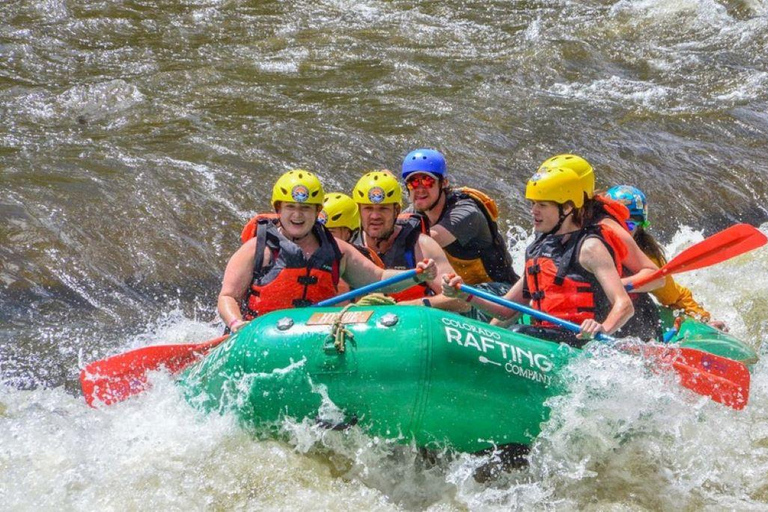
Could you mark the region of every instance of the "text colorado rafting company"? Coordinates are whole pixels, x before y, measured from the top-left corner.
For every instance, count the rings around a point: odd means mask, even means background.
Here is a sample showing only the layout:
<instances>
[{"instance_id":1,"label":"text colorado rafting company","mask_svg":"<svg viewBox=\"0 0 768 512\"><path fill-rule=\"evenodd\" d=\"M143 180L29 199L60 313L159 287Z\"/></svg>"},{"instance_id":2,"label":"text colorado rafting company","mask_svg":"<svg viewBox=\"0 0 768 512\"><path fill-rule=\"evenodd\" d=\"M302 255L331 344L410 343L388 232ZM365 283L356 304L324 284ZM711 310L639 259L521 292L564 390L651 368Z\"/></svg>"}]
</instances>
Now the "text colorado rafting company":
<instances>
[{"instance_id":1,"label":"text colorado rafting company","mask_svg":"<svg viewBox=\"0 0 768 512\"><path fill-rule=\"evenodd\" d=\"M443 318L443 322L447 341L463 347L471 347L484 354L499 352L507 364L503 365L506 371L517 376L550 385L552 378L548 373L553 369L553 362L545 355L521 348L502 341L499 333L455 319ZM501 364L490 361L492 364L501 365Z\"/></svg>"}]
</instances>

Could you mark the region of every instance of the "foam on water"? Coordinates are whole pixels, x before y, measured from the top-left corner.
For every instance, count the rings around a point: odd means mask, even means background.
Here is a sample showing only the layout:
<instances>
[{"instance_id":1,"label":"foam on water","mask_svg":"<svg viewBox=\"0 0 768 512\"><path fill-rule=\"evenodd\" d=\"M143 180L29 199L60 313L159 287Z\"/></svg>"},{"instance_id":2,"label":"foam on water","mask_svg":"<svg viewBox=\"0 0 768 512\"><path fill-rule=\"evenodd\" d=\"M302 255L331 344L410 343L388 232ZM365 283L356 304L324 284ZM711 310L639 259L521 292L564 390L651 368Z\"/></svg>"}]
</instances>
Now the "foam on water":
<instances>
[{"instance_id":1,"label":"foam on water","mask_svg":"<svg viewBox=\"0 0 768 512\"><path fill-rule=\"evenodd\" d=\"M97 508L122 510L136 508L173 510L211 508L280 509L318 507L325 510L340 501L359 509L385 510L389 508L382 494L355 482L347 482L333 477L327 464L321 460L303 456L285 445L270 441L256 441L229 416L201 416L186 404L170 380L156 377L154 389L140 398L102 409L90 409L79 399L64 394L61 390L12 391L0 388L0 434L3 440L0 456L3 476L2 492L4 509L11 510L67 509L80 510Z\"/></svg>"}]
</instances>

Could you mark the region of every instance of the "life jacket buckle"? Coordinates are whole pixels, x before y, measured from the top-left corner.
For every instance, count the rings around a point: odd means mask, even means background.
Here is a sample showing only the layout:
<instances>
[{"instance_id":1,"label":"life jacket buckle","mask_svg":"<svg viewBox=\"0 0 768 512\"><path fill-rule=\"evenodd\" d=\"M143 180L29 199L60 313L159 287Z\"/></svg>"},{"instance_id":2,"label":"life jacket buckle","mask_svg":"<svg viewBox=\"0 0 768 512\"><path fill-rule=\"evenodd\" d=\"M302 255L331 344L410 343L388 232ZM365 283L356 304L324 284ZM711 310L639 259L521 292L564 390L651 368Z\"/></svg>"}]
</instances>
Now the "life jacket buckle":
<instances>
[{"instance_id":1,"label":"life jacket buckle","mask_svg":"<svg viewBox=\"0 0 768 512\"><path fill-rule=\"evenodd\" d=\"M313 305L312 301L311 301L307 299L293 299L292 302L293 306L297 308L309 307L309 306Z\"/></svg>"},{"instance_id":2,"label":"life jacket buckle","mask_svg":"<svg viewBox=\"0 0 768 512\"><path fill-rule=\"evenodd\" d=\"M309 275L305 276L299 276L297 279L298 283L305 286L318 284L317 283L318 281L318 277L314 275Z\"/></svg>"}]
</instances>

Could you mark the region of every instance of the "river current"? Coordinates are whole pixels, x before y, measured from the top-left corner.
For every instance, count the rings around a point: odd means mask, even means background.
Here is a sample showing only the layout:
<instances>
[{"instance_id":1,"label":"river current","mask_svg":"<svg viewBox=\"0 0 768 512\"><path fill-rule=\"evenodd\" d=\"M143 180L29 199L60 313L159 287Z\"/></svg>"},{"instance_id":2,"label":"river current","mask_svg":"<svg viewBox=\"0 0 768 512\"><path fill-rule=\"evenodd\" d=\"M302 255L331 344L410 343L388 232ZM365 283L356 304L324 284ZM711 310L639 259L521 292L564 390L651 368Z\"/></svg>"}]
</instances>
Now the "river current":
<instances>
[{"instance_id":1,"label":"river current","mask_svg":"<svg viewBox=\"0 0 768 512\"><path fill-rule=\"evenodd\" d=\"M268 509L417 510L561 509L668 510L768 510L768 369L763 361L755 367L749 407L739 413L688 393L629 358L601 352L573 365L570 392L552 401L552 417L534 445L529 466L482 484L471 477L480 460L464 455L446 456L432 465L413 449L359 432L325 432L307 424L286 422L282 441L256 438L228 416L205 416L189 407L166 375L156 375L154 388L139 398L111 407L88 409L79 391L78 372L85 363L144 345L206 341L222 332L214 306L224 266L238 245L240 228L254 213L268 210L272 182L295 166L315 170L328 190L349 191L365 170L398 169L404 155L419 146L443 151L453 183L481 188L496 198L517 269L531 228L523 185L544 159L570 151L593 162L599 189L623 183L640 186L649 196L651 228L672 254L735 222L747 222L768 231L768 3L764 0L393 1L115 0L7 0L0 9L0 510ZM679 275L717 319L763 354L768 331L768 250L762 249L716 266Z\"/></svg>"}]
</instances>

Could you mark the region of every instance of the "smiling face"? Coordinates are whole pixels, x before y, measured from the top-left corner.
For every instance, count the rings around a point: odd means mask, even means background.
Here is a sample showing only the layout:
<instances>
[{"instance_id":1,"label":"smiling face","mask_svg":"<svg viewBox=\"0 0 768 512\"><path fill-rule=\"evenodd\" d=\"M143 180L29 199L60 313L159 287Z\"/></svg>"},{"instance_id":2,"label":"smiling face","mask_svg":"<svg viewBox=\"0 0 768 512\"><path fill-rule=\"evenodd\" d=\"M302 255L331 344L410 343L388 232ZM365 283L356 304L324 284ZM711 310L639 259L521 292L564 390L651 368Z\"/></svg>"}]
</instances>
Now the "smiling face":
<instances>
[{"instance_id":1,"label":"smiling face","mask_svg":"<svg viewBox=\"0 0 768 512\"><path fill-rule=\"evenodd\" d=\"M440 196L440 182L430 175L423 173L414 173L409 175L406 183L409 193L410 200L415 210L423 212L431 208L438 200Z\"/></svg>"},{"instance_id":2,"label":"smiling face","mask_svg":"<svg viewBox=\"0 0 768 512\"><path fill-rule=\"evenodd\" d=\"M534 230L538 233L548 233L558 224L560 215L558 205L557 203L550 201L530 201L531 205L531 213L534 226Z\"/></svg>"},{"instance_id":3,"label":"smiling face","mask_svg":"<svg viewBox=\"0 0 768 512\"><path fill-rule=\"evenodd\" d=\"M307 235L311 230L317 218L321 205L296 203L290 202L281 202L278 206L278 212L280 224L286 237L294 239L300 239Z\"/></svg>"},{"instance_id":4,"label":"smiling face","mask_svg":"<svg viewBox=\"0 0 768 512\"><path fill-rule=\"evenodd\" d=\"M386 238L391 234L394 228L399 210L399 206L394 204L376 205L365 205L360 205L361 218L363 231L369 236L375 239Z\"/></svg>"}]
</instances>

